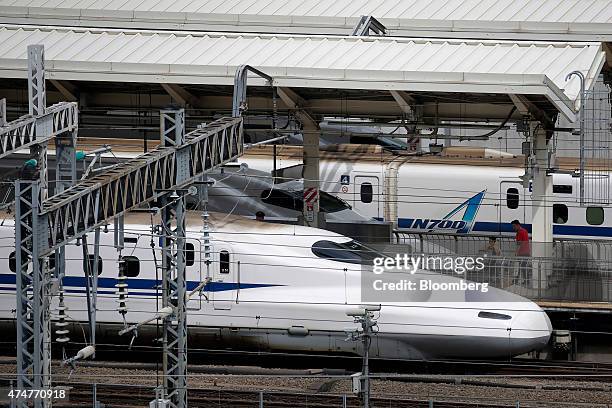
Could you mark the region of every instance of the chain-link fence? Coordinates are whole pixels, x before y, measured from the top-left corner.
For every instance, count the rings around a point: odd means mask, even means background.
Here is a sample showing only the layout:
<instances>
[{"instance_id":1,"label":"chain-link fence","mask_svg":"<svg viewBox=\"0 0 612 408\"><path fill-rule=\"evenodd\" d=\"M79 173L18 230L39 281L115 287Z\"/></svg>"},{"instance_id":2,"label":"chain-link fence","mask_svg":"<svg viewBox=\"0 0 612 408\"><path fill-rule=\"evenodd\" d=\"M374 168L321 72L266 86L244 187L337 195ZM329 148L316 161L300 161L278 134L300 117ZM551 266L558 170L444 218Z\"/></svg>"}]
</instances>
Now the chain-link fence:
<instances>
[{"instance_id":1,"label":"chain-link fence","mask_svg":"<svg viewBox=\"0 0 612 408\"><path fill-rule=\"evenodd\" d=\"M585 91L584 102L582 109L583 121L582 130L585 134L581 137L580 154L584 159L584 175L581 179L583 191L583 205L608 205L610 201L610 170L612 163L611 149L612 145L612 111L610 98L611 94L610 86L606 84L600 79L594 83L592 89Z\"/></svg>"},{"instance_id":2,"label":"chain-link fence","mask_svg":"<svg viewBox=\"0 0 612 408\"><path fill-rule=\"evenodd\" d=\"M385 252L406 253L432 256L481 258L484 268L466 273L465 278L475 282L487 282L492 286L513 292L534 300L545 300L575 302L612 302L612 242L559 239L550 244L530 243L532 256L516 256L517 243L510 237L497 237L494 242L487 236L462 236L438 234L423 234L395 233L395 244L386 248ZM439 268L440 273L456 273Z\"/></svg>"}]
</instances>

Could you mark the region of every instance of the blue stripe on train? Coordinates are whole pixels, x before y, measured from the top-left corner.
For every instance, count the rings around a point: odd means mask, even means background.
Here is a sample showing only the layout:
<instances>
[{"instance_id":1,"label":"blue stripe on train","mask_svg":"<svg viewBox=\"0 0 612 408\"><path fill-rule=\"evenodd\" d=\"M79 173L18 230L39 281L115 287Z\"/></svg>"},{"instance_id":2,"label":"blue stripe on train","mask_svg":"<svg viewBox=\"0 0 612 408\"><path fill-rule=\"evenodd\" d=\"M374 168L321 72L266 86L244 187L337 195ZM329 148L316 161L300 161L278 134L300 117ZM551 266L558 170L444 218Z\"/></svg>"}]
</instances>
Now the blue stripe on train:
<instances>
[{"instance_id":1,"label":"blue stripe on train","mask_svg":"<svg viewBox=\"0 0 612 408\"><path fill-rule=\"evenodd\" d=\"M559 225L555 224L553 226L553 234L558 235L583 236L612 237L612 227L596 226ZM483 232L512 233L513 231L510 223L488 222L479 221L481 222L475 222L472 231L475 232ZM403 228L407 228L412 227L413 219L402 218L398 218L398 227ZM531 224L521 224L531 233L532 226Z\"/></svg>"},{"instance_id":2,"label":"blue stripe on train","mask_svg":"<svg viewBox=\"0 0 612 408\"><path fill-rule=\"evenodd\" d=\"M240 289L246 289L266 287L282 286L284 285L270 284L248 283L220 282L210 282L204 287L203 291L216 292ZM162 283L154 279L132 278L127 278L128 289L155 289L156 286ZM85 277L68 276L63 279L64 287L85 288ZM110 278L100 277L98 280L98 288L103 289L114 288L118 281L116 278ZM15 284L16 280L16 276L13 272L8 274L0 274L0 284ZM194 281L187 281L187 290L194 290L200 282ZM130 294L138 294L155 296L156 292L130 292ZM106 291L106 293L115 293ZM99 293L103 293L101 290Z\"/></svg>"}]
</instances>

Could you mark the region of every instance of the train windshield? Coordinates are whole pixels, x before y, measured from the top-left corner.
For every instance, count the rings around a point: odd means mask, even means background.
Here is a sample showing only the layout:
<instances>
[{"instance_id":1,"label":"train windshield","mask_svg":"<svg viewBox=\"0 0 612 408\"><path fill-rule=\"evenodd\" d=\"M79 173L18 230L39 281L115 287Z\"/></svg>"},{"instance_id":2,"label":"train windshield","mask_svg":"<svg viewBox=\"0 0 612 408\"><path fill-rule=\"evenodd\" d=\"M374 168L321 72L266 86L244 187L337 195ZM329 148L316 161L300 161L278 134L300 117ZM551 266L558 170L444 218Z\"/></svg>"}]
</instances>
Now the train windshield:
<instances>
[{"instance_id":1,"label":"train windshield","mask_svg":"<svg viewBox=\"0 0 612 408\"><path fill-rule=\"evenodd\" d=\"M373 265L373 258L384 257L384 255L356 241L351 241L343 243L339 243L326 240L322 240L314 243L311 249L314 255L320 258L329 259L334 261L365 265Z\"/></svg>"},{"instance_id":2,"label":"train windshield","mask_svg":"<svg viewBox=\"0 0 612 408\"><path fill-rule=\"evenodd\" d=\"M347 209L351 209L351 206L347 202L324 191L320 191L320 210L327 213L332 213L340 211Z\"/></svg>"},{"instance_id":3,"label":"train windshield","mask_svg":"<svg viewBox=\"0 0 612 408\"><path fill-rule=\"evenodd\" d=\"M264 203L273 205L301 212L303 211L303 190L293 191L289 191L275 188L264 190L261 194L261 198ZM350 205L343 200L323 191L320 191L320 200L319 204L321 212L328 213L333 213L351 208Z\"/></svg>"}]
</instances>

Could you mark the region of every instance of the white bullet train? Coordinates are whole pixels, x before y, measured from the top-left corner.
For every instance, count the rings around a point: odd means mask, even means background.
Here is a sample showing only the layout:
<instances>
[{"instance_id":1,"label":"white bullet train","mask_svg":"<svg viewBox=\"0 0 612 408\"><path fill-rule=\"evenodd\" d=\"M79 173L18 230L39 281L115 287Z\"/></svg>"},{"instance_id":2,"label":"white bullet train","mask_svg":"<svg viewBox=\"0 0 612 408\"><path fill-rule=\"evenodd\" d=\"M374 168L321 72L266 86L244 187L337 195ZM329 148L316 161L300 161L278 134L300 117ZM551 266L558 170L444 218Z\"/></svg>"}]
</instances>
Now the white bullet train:
<instances>
[{"instance_id":1,"label":"white bullet train","mask_svg":"<svg viewBox=\"0 0 612 408\"><path fill-rule=\"evenodd\" d=\"M210 280L202 292L191 297L188 303L188 322L191 348L225 347L247 349L326 353L361 354L360 342L345 341L347 328L357 328L346 310L362 305L362 274L371 274L372 259L380 254L342 235L308 227L267 223L226 215L214 216L211 221L212 263L208 269L204 261L202 238L203 222L199 214L189 213L186 251L188 290L192 290L209 276ZM504 358L543 348L548 343L552 328L546 313L532 302L513 294L492 288L488 292L456 291L449 297L433 292L417 295L406 294L405 300L368 299L367 304L381 304L381 310L376 313L378 328L372 343L371 355L376 358ZM161 306L156 302L159 280L154 259L161 260L158 237L151 237L151 215L140 213L126 217L125 247L121 253L127 263L128 291L126 322L130 324L150 320ZM102 233L100 253L102 260L98 286L98 327L116 334L124 322L117 310L118 255L113 245L113 231ZM14 330L15 288L14 235L11 219L5 219L0 231L0 312L2 321ZM68 317L76 322L87 322L82 247L70 244L66 250L66 275L63 280ZM406 277L436 280L441 276L420 271ZM79 327L70 336L77 340L83 336ZM57 316L57 295L52 301L52 313ZM459 282L459 278L450 277L445 282Z\"/></svg>"},{"instance_id":2,"label":"white bullet train","mask_svg":"<svg viewBox=\"0 0 612 408\"><path fill-rule=\"evenodd\" d=\"M382 220L394 222L400 231L496 235L513 234L510 222L517 218L530 232L531 228L531 186L525 188L520 177L524 174L524 158L492 149L452 147L444 149L441 155L395 155L376 146L350 145L338 145L322 148L319 167L320 171L321 189L346 201L360 214ZM592 174L587 179L586 193L594 203L584 207L579 206L579 179L567 174L553 173L553 233L555 238L612 239L612 181L610 163L603 162L592 168ZM302 148L298 146L278 146L277 162L278 174L287 178L301 178ZM238 160L253 169L270 172L272 153L270 146L257 146L250 149ZM577 168L577 159L557 158L558 168L571 171Z\"/></svg>"}]
</instances>

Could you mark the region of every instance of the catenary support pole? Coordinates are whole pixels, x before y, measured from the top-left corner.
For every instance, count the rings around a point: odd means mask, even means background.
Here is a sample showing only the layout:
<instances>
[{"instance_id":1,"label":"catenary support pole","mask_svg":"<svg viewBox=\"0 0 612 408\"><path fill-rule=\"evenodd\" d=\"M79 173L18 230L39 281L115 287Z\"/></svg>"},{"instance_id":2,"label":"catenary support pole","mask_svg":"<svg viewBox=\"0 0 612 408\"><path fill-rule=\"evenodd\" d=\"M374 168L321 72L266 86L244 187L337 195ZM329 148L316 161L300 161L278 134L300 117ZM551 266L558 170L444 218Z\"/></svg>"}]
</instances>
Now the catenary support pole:
<instances>
[{"instance_id":1,"label":"catenary support pole","mask_svg":"<svg viewBox=\"0 0 612 408\"><path fill-rule=\"evenodd\" d=\"M17 275L16 279L17 313L17 388L21 390L28 389L49 389L51 385L50 371L51 367L51 347L49 303L50 299L49 292L50 279L46 257L39 257L47 238L48 230L45 218L40 216L40 181L17 181L15 185L16 200L15 211L16 222L15 227L16 247L21 249L16 252ZM35 407L47 407L51 405L50 399L36 399L34 403ZM28 407L27 400L20 400L17 405L21 407Z\"/></svg>"},{"instance_id":2,"label":"catenary support pole","mask_svg":"<svg viewBox=\"0 0 612 408\"><path fill-rule=\"evenodd\" d=\"M184 191L177 191L176 194L164 196L161 200L161 208L162 226L161 230L162 242L162 307L172 306L173 313L164 319L163 328L163 352L164 392L165 396L170 402L172 408L187 408L187 335L186 312L186 276L185 241L186 237L185 222L185 202ZM160 128L162 144L166 146L181 146L184 142L185 135L184 122L184 110L161 110L160 119ZM178 182L189 178L189 149L181 149L177 158L176 169L176 177Z\"/></svg>"},{"instance_id":3,"label":"catenary support pole","mask_svg":"<svg viewBox=\"0 0 612 408\"><path fill-rule=\"evenodd\" d=\"M46 217L40 215L42 201L47 198L48 191L47 168L47 152L46 143L32 145L31 153L37 160L36 166L37 170L31 173L32 180L17 180L15 186L15 234L17 274L16 281L17 325L17 371L18 389L49 389L51 385L51 362L50 291L51 279L48 268L48 258L41 256L48 242L48 227ZM28 50L28 69L29 113L36 118L35 125L36 135L44 136L53 133L53 115L45 115L46 105L44 62L44 50L42 45L29 45ZM41 398L34 401L35 408L51 406L51 399ZM28 401L20 400L17 406L26 407Z\"/></svg>"}]
</instances>

